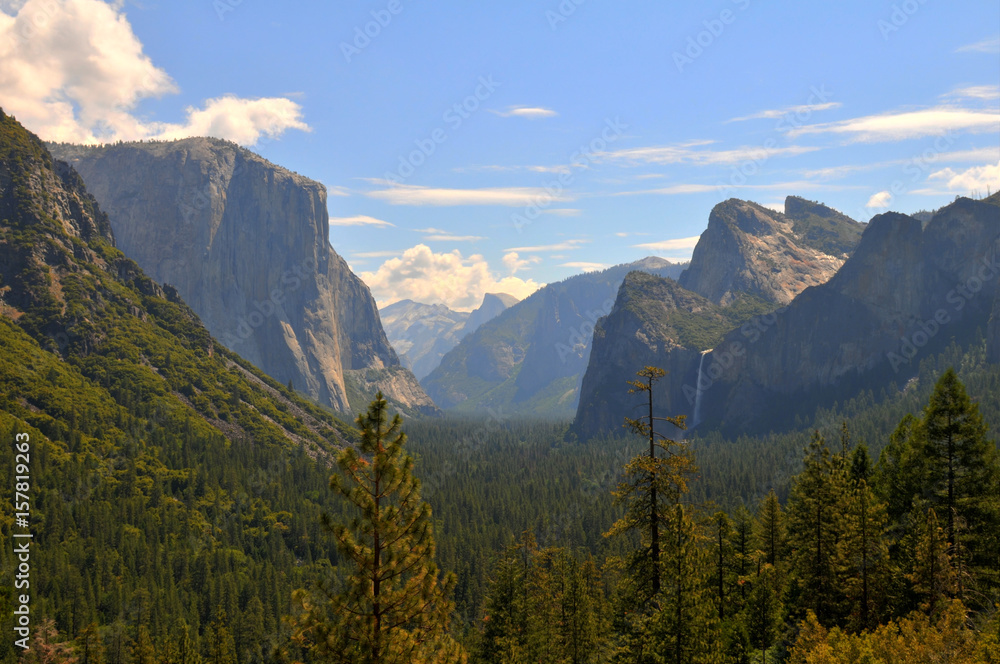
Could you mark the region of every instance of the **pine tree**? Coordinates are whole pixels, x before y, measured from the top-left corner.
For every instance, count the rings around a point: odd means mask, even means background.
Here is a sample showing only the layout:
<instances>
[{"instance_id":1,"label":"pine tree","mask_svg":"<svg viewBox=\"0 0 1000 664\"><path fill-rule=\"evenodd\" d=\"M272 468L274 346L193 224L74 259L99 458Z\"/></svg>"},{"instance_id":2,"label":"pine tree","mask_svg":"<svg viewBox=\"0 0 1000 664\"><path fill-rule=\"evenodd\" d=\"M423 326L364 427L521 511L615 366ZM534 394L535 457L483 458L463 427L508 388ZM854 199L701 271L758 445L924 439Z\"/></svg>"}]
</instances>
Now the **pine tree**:
<instances>
[{"instance_id":1,"label":"pine tree","mask_svg":"<svg viewBox=\"0 0 1000 664\"><path fill-rule=\"evenodd\" d=\"M762 653L762 661L766 664L768 651L775 643L781 623L781 593L778 574L770 563L759 563L759 568L754 580L747 607L747 618L749 638L751 646Z\"/></svg>"},{"instance_id":2,"label":"pine tree","mask_svg":"<svg viewBox=\"0 0 1000 664\"><path fill-rule=\"evenodd\" d=\"M829 624L838 618L836 565L837 545L842 533L843 498L847 490L842 457L832 457L821 434L815 432L806 453L803 471L797 476L792 489L788 509L788 535L796 578L796 594L800 599L799 605L813 610L822 623Z\"/></svg>"},{"instance_id":3,"label":"pine tree","mask_svg":"<svg viewBox=\"0 0 1000 664\"><path fill-rule=\"evenodd\" d=\"M766 563L770 565L777 571L784 561L784 552L786 544L786 536L784 518L780 503L772 488L758 507L756 518L757 527L756 536L757 546L764 554Z\"/></svg>"},{"instance_id":4,"label":"pine tree","mask_svg":"<svg viewBox=\"0 0 1000 664\"><path fill-rule=\"evenodd\" d=\"M949 554L959 567L972 566L988 585L997 585L995 536L1000 529L1000 462L995 444L986 438L987 428L976 404L972 403L953 369L948 369L939 379L924 411L923 428L926 433L923 455L927 464L927 485L932 489L932 504L939 507L944 515ZM970 562L963 558L967 547L972 557Z\"/></svg>"},{"instance_id":5,"label":"pine tree","mask_svg":"<svg viewBox=\"0 0 1000 664\"><path fill-rule=\"evenodd\" d=\"M908 413L899 423L891 435L888 443L881 453L873 475L872 487L886 504L889 522L893 524L902 522L905 515L909 513L913 505L914 498L921 495L924 489L924 459L921 451L924 432L920 420Z\"/></svg>"},{"instance_id":6,"label":"pine tree","mask_svg":"<svg viewBox=\"0 0 1000 664\"><path fill-rule=\"evenodd\" d=\"M183 624L182 630L181 641L179 649L179 660L178 664L202 664L203 660L200 654L196 635L192 636L192 629Z\"/></svg>"},{"instance_id":7,"label":"pine tree","mask_svg":"<svg viewBox=\"0 0 1000 664\"><path fill-rule=\"evenodd\" d=\"M533 546L533 542L523 537L519 543L508 547L495 566L485 603L483 634L477 659L487 664L496 664L521 655L526 649L525 643L527 634L528 620L526 567L523 561L528 546Z\"/></svg>"},{"instance_id":8,"label":"pine tree","mask_svg":"<svg viewBox=\"0 0 1000 664\"><path fill-rule=\"evenodd\" d=\"M678 501L669 513L671 518L666 533L663 562L668 581L658 599L658 610L654 615L650 647L660 661L676 664L704 662L711 662L722 650L720 623L716 617L716 608L708 582L707 570L711 568L703 535L691 513Z\"/></svg>"},{"instance_id":9,"label":"pine tree","mask_svg":"<svg viewBox=\"0 0 1000 664\"><path fill-rule=\"evenodd\" d=\"M341 473L332 476L329 487L354 506L360 515L348 525L336 524L326 515L324 525L335 537L338 549L349 567L342 588L326 589L324 599L315 600L302 590L295 594L304 611L296 620L296 639L313 653L341 663L390 664L419 661L434 664L465 661L465 655L447 632L453 607L451 599L456 577L450 574L441 579L434 561L435 550L430 506L420 499L420 484L413 474L413 459L403 450L406 439L399 414L388 420L388 405L380 391L365 413L356 418L361 434L359 449L347 447L337 460Z\"/></svg>"},{"instance_id":10,"label":"pine tree","mask_svg":"<svg viewBox=\"0 0 1000 664\"><path fill-rule=\"evenodd\" d=\"M133 646L132 653L132 660L134 664L156 664L156 654L148 628L144 625L140 625L138 629L137 637ZM226 664L236 664L227 662Z\"/></svg>"},{"instance_id":11,"label":"pine tree","mask_svg":"<svg viewBox=\"0 0 1000 664\"><path fill-rule=\"evenodd\" d=\"M563 549L558 558L563 587L560 599L561 609L560 631L563 659L568 664L584 664L593 661L598 652L601 641L601 632L599 608L603 600L599 586L600 579L599 571L591 558L580 564Z\"/></svg>"},{"instance_id":12,"label":"pine tree","mask_svg":"<svg viewBox=\"0 0 1000 664\"><path fill-rule=\"evenodd\" d=\"M208 653L205 664L236 664L236 654L235 641L229 628L225 609L219 608L216 614L216 618L206 631L206 642Z\"/></svg>"},{"instance_id":13,"label":"pine tree","mask_svg":"<svg viewBox=\"0 0 1000 664\"><path fill-rule=\"evenodd\" d=\"M710 556L713 569L711 582L719 620L724 620L727 614L732 612L730 594L732 586L735 585L734 574L734 559L732 547L733 530L731 521L725 513L720 511L713 516L710 526L711 530Z\"/></svg>"},{"instance_id":14,"label":"pine tree","mask_svg":"<svg viewBox=\"0 0 1000 664\"><path fill-rule=\"evenodd\" d=\"M847 603L848 626L855 631L870 629L877 625L888 600L887 595L891 577L891 571L886 530L887 522L884 505L862 478L850 493L845 514L843 537L838 544L838 571L841 577L840 585Z\"/></svg>"},{"instance_id":15,"label":"pine tree","mask_svg":"<svg viewBox=\"0 0 1000 664\"><path fill-rule=\"evenodd\" d=\"M78 648L80 664L105 664L105 651L99 628L96 622L92 622L85 627L77 637Z\"/></svg>"},{"instance_id":16,"label":"pine tree","mask_svg":"<svg viewBox=\"0 0 1000 664\"><path fill-rule=\"evenodd\" d=\"M914 591L921 600L921 608L928 613L934 613L943 602L954 595L957 589L956 576L948 550L946 535L941 529L934 509L929 509L925 520L916 536L913 567L905 576L912 584Z\"/></svg>"},{"instance_id":17,"label":"pine tree","mask_svg":"<svg viewBox=\"0 0 1000 664\"><path fill-rule=\"evenodd\" d=\"M738 594L733 596L735 613L741 611L745 604L749 589L749 576L755 567L754 538L755 523L753 517L742 503L737 509L734 516L732 539L732 547L734 558L734 569L737 579Z\"/></svg>"},{"instance_id":18,"label":"pine tree","mask_svg":"<svg viewBox=\"0 0 1000 664\"><path fill-rule=\"evenodd\" d=\"M625 425L633 432L648 438L650 452L636 457L625 466L625 478L613 493L617 503L626 505L625 515L615 522L605 536L612 537L639 532L641 539L641 549L634 553L629 563L636 602L640 608L647 607L660 591L662 584L661 553L663 528L671 519L671 509L686 491L688 478L694 471L693 461L688 451L679 443L656 431L656 422L666 422L681 430L685 428L684 417L653 417L653 388L656 382L666 374L663 370L653 367L646 367L636 374L646 381L628 381L632 388L628 393L644 393L649 415L634 419L625 417ZM657 454L658 450L663 452L662 457Z\"/></svg>"}]
</instances>

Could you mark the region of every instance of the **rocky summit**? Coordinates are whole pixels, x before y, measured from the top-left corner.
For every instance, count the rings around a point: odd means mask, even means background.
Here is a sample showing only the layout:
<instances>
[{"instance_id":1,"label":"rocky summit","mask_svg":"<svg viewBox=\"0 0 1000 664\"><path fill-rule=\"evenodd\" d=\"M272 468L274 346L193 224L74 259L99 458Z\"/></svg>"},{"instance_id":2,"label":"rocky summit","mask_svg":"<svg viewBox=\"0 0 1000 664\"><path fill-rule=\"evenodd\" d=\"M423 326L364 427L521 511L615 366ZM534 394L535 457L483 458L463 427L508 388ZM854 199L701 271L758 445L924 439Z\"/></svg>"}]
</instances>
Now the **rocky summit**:
<instances>
[{"instance_id":1,"label":"rocky summit","mask_svg":"<svg viewBox=\"0 0 1000 664\"><path fill-rule=\"evenodd\" d=\"M393 405L405 412L435 413L437 408L395 354L381 326L375 302L368 289L330 245L326 193L324 185L277 166L229 141L196 137L173 142L142 142L95 147L49 144L55 157L71 163L110 219L120 249L158 282L171 284L217 339L276 379L341 412L351 412L366 404L376 389L381 389Z\"/></svg>"},{"instance_id":2,"label":"rocky summit","mask_svg":"<svg viewBox=\"0 0 1000 664\"><path fill-rule=\"evenodd\" d=\"M786 204L792 217L748 201L730 199L715 206L710 215L708 225L695 248L690 265L679 280L682 286L719 304L727 304L745 293L779 304L786 304L806 288L826 282L837 272L860 232L860 224L821 205L791 197Z\"/></svg>"},{"instance_id":3,"label":"rocky summit","mask_svg":"<svg viewBox=\"0 0 1000 664\"><path fill-rule=\"evenodd\" d=\"M747 426L792 409L791 402L815 395L816 402L863 387L904 383L917 372L920 362L953 341L969 344L989 329L992 336L987 349L996 356L996 304L1000 269L1000 196L979 201L963 198L938 211L924 229L919 219L896 213L887 213L873 217L853 255L830 282L804 291L788 306L729 332L706 358L701 380L705 417L720 425Z\"/></svg>"}]
</instances>

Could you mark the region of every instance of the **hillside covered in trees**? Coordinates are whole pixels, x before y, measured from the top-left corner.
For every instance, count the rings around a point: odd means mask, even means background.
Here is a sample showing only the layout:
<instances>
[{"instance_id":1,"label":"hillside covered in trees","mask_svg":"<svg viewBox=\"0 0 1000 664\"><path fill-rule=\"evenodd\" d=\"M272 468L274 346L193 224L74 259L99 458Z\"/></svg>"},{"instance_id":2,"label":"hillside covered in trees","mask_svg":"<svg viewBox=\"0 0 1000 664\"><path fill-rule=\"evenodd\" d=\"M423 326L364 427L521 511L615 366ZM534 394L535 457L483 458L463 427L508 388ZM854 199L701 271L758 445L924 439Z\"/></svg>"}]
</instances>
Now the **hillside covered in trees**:
<instances>
[{"instance_id":1,"label":"hillside covered in trees","mask_svg":"<svg viewBox=\"0 0 1000 664\"><path fill-rule=\"evenodd\" d=\"M567 424L509 418L394 421L379 397L351 427L217 344L172 288L157 285L115 247L109 224L76 175L10 117L0 114L0 438L0 465L30 467L31 649L23 652L9 637L0 642L0 662L78 662L82 664L258 664L266 662L780 662L987 662L1000 660L1000 464L995 441L1000 425L1000 366L989 362L984 337L924 358L914 379L797 416L792 428L732 439L710 430L683 440L683 419L647 406L661 374L647 367L632 385L629 433L577 439ZM23 560L9 544L0 551L0 614L10 638L21 593L9 584ZM25 531L10 510L0 516L4 542ZM0 492L6 505L20 503L18 484L6 482ZM30 441L28 462L14 442Z\"/></svg>"}]
</instances>

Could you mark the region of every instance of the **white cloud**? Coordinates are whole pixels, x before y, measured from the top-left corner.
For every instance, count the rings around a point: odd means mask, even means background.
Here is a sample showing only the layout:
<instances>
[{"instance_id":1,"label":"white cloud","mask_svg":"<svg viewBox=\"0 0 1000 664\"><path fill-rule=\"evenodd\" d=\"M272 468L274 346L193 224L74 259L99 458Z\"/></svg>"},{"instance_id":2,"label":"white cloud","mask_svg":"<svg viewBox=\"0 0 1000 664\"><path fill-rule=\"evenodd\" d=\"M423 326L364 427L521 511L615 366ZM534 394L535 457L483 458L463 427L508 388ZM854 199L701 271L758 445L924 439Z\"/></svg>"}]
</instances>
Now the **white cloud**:
<instances>
[{"instance_id":1,"label":"white cloud","mask_svg":"<svg viewBox=\"0 0 1000 664\"><path fill-rule=\"evenodd\" d=\"M883 209L888 208L892 200L892 194L888 191L880 191L871 196L865 206L866 208L875 209Z\"/></svg>"},{"instance_id":2,"label":"white cloud","mask_svg":"<svg viewBox=\"0 0 1000 664\"><path fill-rule=\"evenodd\" d=\"M483 236L465 235L459 235L448 233L436 233L425 235L423 239L426 241L453 242L474 242L489 239Z\"/></svg>"},{"instance_id":3,"label":"white cloud","mask_svg":"<svg viewBox=\"0 0 1000 664\"><path fill-rule=\"evenodd\" d=\"M653 251L667 251L692 250L698 243L700 236L693 236L689 237L673 239L662 241L633 245L633 247Z\"/></svg>"},{"instance_id":4,"label":"white cloud","mask_svg":"<svg viewBox=\"0 0 1000 664\"><path fill-rule=\"evenodd\" d=\"M529 246L509 248L504 251L509 252L514 252L533 253L553 251L562 251L579 249L582 245L590 242L590 240L579 239L576 239L548 245Z\"/></svg>"},{"instance_id":5,"label":"white cloud","mask_svg":"<svg viewBox=\"0 0 1000 664\"><path fill-rule=\"evenodd\" d=\"M787 134L793 138L805 134L822 134L829 133L849 135L852 142L871 142L894 141L940 135L950 131L982 132L991 131L1000 131L1000 112L940 106L935 108L913 111L893 112L836 122L804 126L792 130Z\"/></svg>"},{"instance_id":6,"label":"white cloud","mask_svg":"<svg viewBox=\"0 0 1000 664\"><path fill-rule=\"evenodd\" d=\"M611 195L616 196L649 195L668 195L691 194L713 192L723 196L730 195L731 190L756 190L769 191L776 190L784 192L794 190L802 191L807 190L831 190L835 191L858 188L860 186L827 184L806 180L768 183L764 184L746 184L738 185L721 182L717 184L685 183L652 189L618 192Z\"/></svg>"},{"instance_id":7,"label":"white cloud","mask_svg":"<svg viewBox=\"0 0 1000 664\"><path fill-rule=\"evenodd\" d=\"M187 107L184 123L165 123L145 120L136 113L141 100L177 93L178 87L165 71L155 66L147 55L122 10L122 1L111 3L94 0L29 0L15 3L6 2L0 15L0 80L4 109L46 140L87 143L145 139L172 139L198 135L211 135L251 146L262 136L276 137L289 129L309 130L301 118L301 106L285 98L243 99L224 95L204 101L201 107Z\"/></svg>"},{"instance_id":8,"label":"white cloud","mask_svg":"<svg viewBox=\"0 0 1000 664\"><path fill-rule=\"evenodd\" d=\"M713 144L713 140L695 140L673 145L632 148L606 152L596 153L594 157L603 160L632 162L632 164L649 163L664 165L685 163L697 165L730 165L753 161L762 161L772 157L794 156L819 150L819 147L795 146L779 147L747 146L726 150L692 149L702 146Z\"/></svg>"},{"instance_id":9,"label":"white cloud","mask_svg":"<svg viewBox=\"0 0 1000 664\"><path fill-rule=\"evenodd\" d=\"M551 195L545 188L536 187L485 188L477 189L458 189L434 188L415 185L391 185L389 188L367 192L366 196L384 201L393 205L428 206L500 206L521 207L533 204L546 206L554 202L567 202L574 199L566 193Z\"/></svg>"},{"instance_id":10,"label":"white cloud","mask_svg":"<svg viewBox=\"0 0 1000 664\"><path fill-rule=\"evenodd\" d=\"M784 207L785 207L783 202L775 202L771 203L761 203L762 206L780 213L784 214Z\"/></svg>"},{"instance_id":11,"label":"white cloud","mask_svg":"<svg viewBox=\"0 0 1000 664\"><path fill-rule=\"evenodd\" d=\"M931 174L928 180L944 180L949 191L965 193L976 191L984 194L987 189L994 191L1000 189L1000 160L996 163L973 167L957 172L949 167Z\"/></svg>"},{"instance_id":12,"label":"white cloud","mask_svg":"<svg viewBox=\"0 0 1000 664\"><path fill-rule=\"evenodd\" d=\"M791 114L799 114L803 113L810 114L813 112L838 108L843 105L839 102L825 102L827 103L801 105L791 106L780 109L774 109L761 111L750 115L730 119L726 121L727 123L757 119L779 119Z\"/></svg>"},{"instance_id":13,"label":"white cloud","mask_svg":"<svg viewBox=\"0 0 1000 664\"><path fill-rule=\"evenodd\" d=\"M585 272L599 271L610 267L606 264L594 262L575 261L577 262L571 262L561 263L559 267L566 267L583 270Z\"/></svg>"},{"instance_id":14,"label":"white cloud","mask_svg":"<svg viewBox=\"0 0 1000 664\"><path fill-rule=\"evenodd\" d=\"M803 176L808 178L829 179L836 180L855 173L885 168L905 166L918 163L914 158L845 165L802 171ZM992 161L1000 158L1000 145L990 147L920 155L919 164L974 162Z\"/></svg>"},{"instance_id":15,"label":"white cloud","mask_svg":"<svg viewBox=\"0 0 1000 664\"><path fill-rule=\"evenodd\" d=\"M364 226L387 227L395 227L395 225L389 222L364 215L359 215L348 217L332 217L328 220L331 226Z\"/></svg>"},{"instance_id":16,"label":"white cloud","mask_svg":"<svg viewBox=\"0 0 1000 664\"><path fill-rule=\"evenodd\" d=\"M579 216L583 210L571 208L552 208L542 210L542 214L549 214L557 216Z\"/></svg>"},{"instance_id":17,"label":"white cloud","mask_svg":"<svg viewBox=\"0 0 1000 664\"><path fill-rule=\"evenodd\" d=\"M520 258L519 254L515 252L508 252L503 257L503 262L512 276L519 271L527 268L531 265L541 262L541 258L537 256L530 256L524 259Z\"/></svg>"},{"instance_id":18,"label":"white cloud","mask_svg":"<svg viewBox=\"0 0 1000 664\"><path fill-rule=\"evenodd\" d=\"M491 110L492 113L505 117L522 117L532 119L536 119L553 117L559 114L552 109L537 107L511 106L505 111L501 111Z\"/></svg>"},{"instance_id":19,"label":"white cloud","mask_svg":"<svg viewBox=\"0 0 1000 664\"><path fill-rule=\"evenodd\" d=\"M994 85L978 85L959 88L950 92L942 96L947 98L962 99L974 99L987 100L1000 99L1000 86Z\"/></svg>"},{"instance_id":20,"label":"white cloud","mask_svg":"<svg viewBox=\"0 0 1000 664\"><path fill-rule=\"evenodd\" d=\"M348 188L341 186L335 186L327 185L327 190L329 195L334 196L342 197L346 197L350 196L350 191Z\"/></svg>"},{"instance_id":21,"label":"white cloud","mask_svg":"<svg viewBox=\"0 0 1000 664\"><path fill-rule=\"evenodd\" d=\"M994 37L985 39L981 41L959 47L955 52L974 52L991 54L1000 53L1000 37Z\"/></svg>"},{"instance_id":22,"label":"white cloud","mask_svg":"<svg viewBox=\"0 0 1000 664\"><path fill-rule=\"evenodd\" d=\"M523 280L514 276L498 278L481 255L464 256L457 250L447 253L435 253L427 245L419 244L403 252L402 256L390 259L373 272L364 272L359 275L372 290L380 308L402 299L409 299L430 304L441 303L455 310L468 311L478 307L487 292L504 292L522 300L544 285L532 280Z\"/></svg>"}]
</instances>

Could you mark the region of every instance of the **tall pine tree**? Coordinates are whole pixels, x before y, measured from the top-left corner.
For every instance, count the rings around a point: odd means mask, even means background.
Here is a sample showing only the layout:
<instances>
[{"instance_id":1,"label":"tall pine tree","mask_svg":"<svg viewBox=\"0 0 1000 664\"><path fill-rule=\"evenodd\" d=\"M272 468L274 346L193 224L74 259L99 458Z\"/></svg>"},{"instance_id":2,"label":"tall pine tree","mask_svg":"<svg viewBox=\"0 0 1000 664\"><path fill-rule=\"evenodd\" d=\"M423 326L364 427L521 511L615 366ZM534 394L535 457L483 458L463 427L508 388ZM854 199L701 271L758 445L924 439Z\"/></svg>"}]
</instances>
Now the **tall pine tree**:
<instances>
[{"instance_id":1,"label":"tall pine tree","mask_svg":"<svg viewBox=\"0 0 1000 664\"><path fill-rule=\"evenodd\" d=\"M332 662L359 664L401 664L419 661L429 664L441 664L465 661L465 654L448 633L455 576L450 574L441 579L434 559L435 551L430 506L420 498L420 482L413 476L413 459L403 450L406 439L399 414L388 420L388 404L379 391L366 412L356 419L362 436L358 448L347 447L337 460L341 473L331 476L330 487L356 508L358 515L347 525L332 522L326 515L323 523L334 536L346 568L342 587L325 589L323 599L315 599L302 590L295 594L304 611L295 619L295 638L304 648Z\"/></svg>"}]
</instances>

